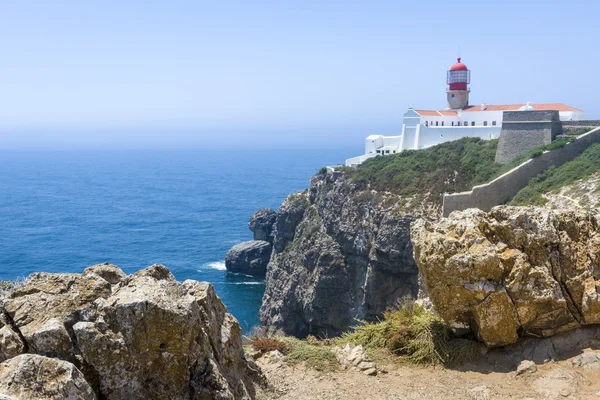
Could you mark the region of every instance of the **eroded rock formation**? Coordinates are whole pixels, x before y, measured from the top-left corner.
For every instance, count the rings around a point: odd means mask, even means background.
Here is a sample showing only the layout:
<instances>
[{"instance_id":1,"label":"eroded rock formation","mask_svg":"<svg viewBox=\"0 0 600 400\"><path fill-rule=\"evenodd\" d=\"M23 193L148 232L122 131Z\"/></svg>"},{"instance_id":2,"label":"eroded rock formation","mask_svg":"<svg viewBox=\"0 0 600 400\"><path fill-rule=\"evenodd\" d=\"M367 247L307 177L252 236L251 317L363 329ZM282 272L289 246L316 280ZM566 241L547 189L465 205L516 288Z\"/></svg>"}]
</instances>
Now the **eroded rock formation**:
<instances>
[{"instance_id":1,"label":"eroded rock formation","mask_svg":"<svg viewBox=\"0 0 600 400\"><path fill-rule=\"evenodd\" d=\"M454 213L438 222L419 220L412 225L412 236L415 257L429 295L438 313L447 321L458 326L469 327L487 346L498 346L514 343L521 334L539 337L547 336L588 324L598 324L600 320L600 300L598 296L600 273L600 226L597 213L588 211L558 211L541 208L498 206L488 213L473 209Z\"/></svg>"},{"instance_id":2,"label":"eroded rock formation","mask_svg":"<svg viewBox=\"0 0 600 400\"><path fill-rule=\"evenodd\" d=\"M255 276L265 276L267 267L269 262L272 250L272 246L269 242L262 240L253 240L235 245L227 252L226 259L226 267L229 272L240 273Z\"/></svg>"},{"instance_id":3,"label":"eroded rock formation","mask_svg":"<svg viewBox=\"0 0 600 400\"><path fill-rule=\"evenodd\" d=\"M16 289L2 302L0 334L9 340L0 341L0 356L12 363L18 353L28 352L61 359L72 364L73 371L79 369L98 398L109 399L233 399L253 397L252 379L258 372L246 361L242 346L240 326L216 295L212 285L189 280L179 284L165 266L155 265L128 276L115 266L105 264L87 268L83 274L32 274L24 285Z\"/></svg>"},{"instance_id":4,"label":"eroded rock formation","mask_svg":"<svg viewBox=\"0 0 600 400\"><path fill-rule=\"evenodd\" d=\"M261 324L270 330L301 337L311 334L316 336L337 335L347 329L359 319L373 320L402 297L416 298L418 289L417 268L413 259L409 228L411 222L420 216L439 213L439 208L395 195L373 191L365 184L355 184L342 173L334 172L333 174L319 173L312 178L309 190L288 196L278 211L274 232L273 253L267 270L266 289L260 313Z\"/></svg>"}]
</instances>

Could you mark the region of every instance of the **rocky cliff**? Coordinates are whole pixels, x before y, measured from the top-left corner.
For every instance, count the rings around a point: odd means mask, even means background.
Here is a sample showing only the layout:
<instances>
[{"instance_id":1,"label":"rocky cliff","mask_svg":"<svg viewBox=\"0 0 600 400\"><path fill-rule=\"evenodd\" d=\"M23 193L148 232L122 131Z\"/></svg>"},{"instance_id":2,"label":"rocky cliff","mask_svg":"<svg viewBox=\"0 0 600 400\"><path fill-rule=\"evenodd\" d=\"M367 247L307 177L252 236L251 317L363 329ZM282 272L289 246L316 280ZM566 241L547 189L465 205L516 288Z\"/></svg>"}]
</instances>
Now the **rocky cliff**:
<instances>
[{"instance_id":1,"label":"rocky cliff","mask_svg":"<svg viewBox=\"0 0 600 400\"><path fill-rule=\"evenodd\" d=\"M300 337L311 335L337 335L356 323L356 319L373 320L403 297L415 298L418 290L417 268L413 258L409 227L414 220L422 216L439 214L439 205L420 201L415 197L404 197L394 194L371 190L367 184L354 182L342 172L316 174L312 179L309 190L288 196L278 211L274 229L273 251L267 271L266 288L260 313L261 324L270 330Z\"/></svg>"},{"instance_id":2,"label":"rocky cliff","mask_svg":"<svg viewBox=\"0 0 600 400\"><path fill-rule=\"evenodd\" d=\"M34 274L0 301L0 361L4 361L0 366L0 395L24 399L59 399L70 398L93 399L229 399L252 398L254 394L252 380L259 373L245 357L242 347L240 326L216 295L212 285L189 280L179 284L165 266L155 265L128 276L115 266L105 264L87 268L83 274ZM35 385L26 377L36 375Z\"/></svg>"},{"instance_id":3,"label":"rocky cliff","mask_svg":"<svg viewBox=\"0 0 600 400\"><path fill-rule=\"evenodd\" d=\"M498 206L488 213L473 209L454 213L439 222L417 221L412 228L415 257L431 300L441 317L458 327L470 329L489 346L500 346L513 343L521 336L545 337L583 325L600 323L600 222L596 211L550 210L542 208Z\"/></svg>"}]
</instances>

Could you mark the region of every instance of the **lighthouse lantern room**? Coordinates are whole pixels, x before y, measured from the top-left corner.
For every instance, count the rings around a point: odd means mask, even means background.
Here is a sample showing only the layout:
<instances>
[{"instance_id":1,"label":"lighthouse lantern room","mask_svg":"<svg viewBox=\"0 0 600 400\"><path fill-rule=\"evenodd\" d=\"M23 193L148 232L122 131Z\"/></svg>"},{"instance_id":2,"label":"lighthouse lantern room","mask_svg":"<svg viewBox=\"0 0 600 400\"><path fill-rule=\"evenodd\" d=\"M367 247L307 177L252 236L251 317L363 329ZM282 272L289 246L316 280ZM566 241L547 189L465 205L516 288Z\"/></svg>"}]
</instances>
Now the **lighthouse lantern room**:
<instances>
[{"instance_id":1,"label":"lighthouse lantern room","mask_svg":"<svg viewBox=\"0 0 600 400\"><path fill-rule=\"evenodd\" d=\"M451 66L447 73L447 83L449 86L447 92L447 97L448 109L463 109L469 105L469 95L470 91L467 85L470 83L470 70L468 70L467 66L461 62L461 58L459 57L454 65Z\"/></svg>"}]
</instances>

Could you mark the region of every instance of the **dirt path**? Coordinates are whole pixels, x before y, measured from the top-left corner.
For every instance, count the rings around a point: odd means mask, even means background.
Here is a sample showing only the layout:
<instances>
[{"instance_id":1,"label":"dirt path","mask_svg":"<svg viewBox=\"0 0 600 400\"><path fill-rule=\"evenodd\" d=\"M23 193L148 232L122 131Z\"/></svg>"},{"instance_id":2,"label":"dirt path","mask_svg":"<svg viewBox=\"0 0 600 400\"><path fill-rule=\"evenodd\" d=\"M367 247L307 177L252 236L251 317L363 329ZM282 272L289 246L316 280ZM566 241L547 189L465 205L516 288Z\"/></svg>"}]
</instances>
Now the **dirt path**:
<instances>
[{"instance_id":1,"label":"dirt path","mask_svg":"<svg viewBox=\"0 0 600 400\"><path fill-rule=\"evenodd\" d=\"M539 365L536 372L517 377L514 371L504 372L474 372L485 370L483 365L466 365L463 371L439 368L424 368L409 366L387 366L383 368L387 373L380 372L377 376L367 376L357 371L344 371L323 373L301 367L292 367L280 362L265 363L263 359L258 360L266 376L270 387L267 391L260 391L258 399L304 400L313 399L375 400L380 399L472 399L476 400L509 399L568 399L575 400L600 399L600 363L585 367L573 367L571 359Z\"/></svg>"}]
</instances>

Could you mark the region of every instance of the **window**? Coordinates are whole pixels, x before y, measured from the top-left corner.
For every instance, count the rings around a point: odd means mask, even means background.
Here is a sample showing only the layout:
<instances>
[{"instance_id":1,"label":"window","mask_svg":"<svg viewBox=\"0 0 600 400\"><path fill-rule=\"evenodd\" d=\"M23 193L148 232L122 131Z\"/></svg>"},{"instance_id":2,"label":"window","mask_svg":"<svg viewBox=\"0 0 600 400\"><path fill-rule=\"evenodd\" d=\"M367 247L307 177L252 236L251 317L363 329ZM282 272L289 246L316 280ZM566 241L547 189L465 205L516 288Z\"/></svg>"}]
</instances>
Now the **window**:
<instances>
[{"instance_id":1,"label":"window","mask_svg":"<svg viewBox=\"0 0 600 400\"><path fill-rule=\"evenodd\" d=\"M451 97L454 98L455 96L455 94L452 94Z\"/></svg>"},{"instance_id":2,"label":"window","mask_svg":"<svg viewBox=\"0 0 600 400\"><path fill-rule=\"evenodd\" d=\"M464 121L464 126L468 126L468 121Z\"/></svg>"},{"instance_id":3,"label":"window","mask_svg":"<svg viewBox=\"0 0 600 400\"><path fill-rule=\"evenodd\" d=\"M471 126L475 126L475 121L472 121L471 124Z\"/></svg>"},{"instance_id":4,"label":"window","mask_svg":"<svg viewBox=\"0 0 600 400\"><path fill-rule=\"evenodd\" d=\"M438 126L439 122L440 121L436 121L436 126Z\"/></svg>"},{"instance_id":5,"label":"window","mask_svg":"<svg viewBox=\"0 0 600 400\"><path fill-rule=\"evenodd\" d=\"M452 121L451 125L454 126L454 121Z\"/></svg>"},{"instance_id":6,"label":"window","mask_svg":"<svg viewBox=\"0 0 600 400\"><path fill-rule=\"evenodd\" d=\"M428 121L425 121L425 125L427 128L428 124Z\"/></svg>"},{"instance_id":7,"label":"window","mask_svg":"<svg viewBox=\"0 0 600 400\"><path fill-rule=\"evenodd\" d=\"M386 154L389 154L390 152L390 150L386 150Z\"/></svg>"},{"instance_id":8,"label":"window","mask_svg":"<svg viewBox=\"0 0 600 400\"><path fill-rule=\"evenodd\" d=\"M393 153L396 153L396 150L394 150Z\"/></svg>"},{"instance_id":9,"label":"window","mask_svg":"<svg viewBox=\"0 0 600 400\"><path fill-rule=\"evenodd\" d=\"M496 126L496 121L492 121L492 125L495 126Z\"/></svg>"},{"instance_id":10,"label":"window","mask_svg":"<svg viewBox=\"0 0 600 400\"><path fill-rule=\"evenodd\" d=\"M441 124L441 126L444 126L444 121L442 121Z\"/></svg>"},{"instance_id":11,"label":"window","mask_svg":"<svg viewBox=\"0 0 600 400\"><path fill-rule=\"evenodd\" d=\"M487 126L488 124L488 122L486 121L484 121L484 126Z\"/></svg>"}]
</instances>

